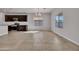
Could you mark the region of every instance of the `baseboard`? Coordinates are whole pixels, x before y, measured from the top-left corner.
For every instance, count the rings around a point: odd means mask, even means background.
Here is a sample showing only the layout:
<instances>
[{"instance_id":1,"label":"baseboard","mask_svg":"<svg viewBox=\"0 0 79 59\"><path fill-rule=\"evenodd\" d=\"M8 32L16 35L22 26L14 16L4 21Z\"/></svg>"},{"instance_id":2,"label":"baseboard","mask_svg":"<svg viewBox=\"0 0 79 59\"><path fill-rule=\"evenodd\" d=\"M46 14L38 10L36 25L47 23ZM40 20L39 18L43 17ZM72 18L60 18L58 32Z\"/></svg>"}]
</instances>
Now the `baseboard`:
<instances>
[{"instance_id":1,"label":"baseboard","mask_svg":"<svg viewBox=\"0 0 79 59\"><path fill-rule=\"evenodd\" d=\"M63 35L61 35L61 34L54 31L54 33L55 33L64 38L75 44L79 46L79 43L75 42L77 41L72 40L69 38Z\"/></svg>"},{"instance_id":2,"label":"baseboard","mask_svg":"<svg viewBox=\"0 0 79 59\"><path fill-rule=\"evenodd\" d=\"M0 36L2 36L7 34L9 33L2 33L4 34L0 34Z\"/></svg>"}]
</instances>

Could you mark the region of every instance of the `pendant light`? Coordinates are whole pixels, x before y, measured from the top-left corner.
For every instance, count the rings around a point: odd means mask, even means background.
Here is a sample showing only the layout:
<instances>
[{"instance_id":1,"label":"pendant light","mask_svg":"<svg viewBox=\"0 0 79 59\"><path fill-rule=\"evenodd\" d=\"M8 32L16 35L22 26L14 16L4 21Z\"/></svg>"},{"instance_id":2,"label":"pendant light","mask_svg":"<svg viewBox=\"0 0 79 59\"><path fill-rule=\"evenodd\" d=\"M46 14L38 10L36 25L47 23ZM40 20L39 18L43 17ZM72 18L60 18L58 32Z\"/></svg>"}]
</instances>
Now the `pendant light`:
<instances>
[{"instance_id":1,"label":"pendant light","mask_svg":"<svg viewBox=\"0 0 79 59\"><path fill-rule=\"evenodd\" d=\"M41 11L41 8L37 8L37 10L33 18L33 20L42 20L43 19Z\"/></svg>"}]
</instances>

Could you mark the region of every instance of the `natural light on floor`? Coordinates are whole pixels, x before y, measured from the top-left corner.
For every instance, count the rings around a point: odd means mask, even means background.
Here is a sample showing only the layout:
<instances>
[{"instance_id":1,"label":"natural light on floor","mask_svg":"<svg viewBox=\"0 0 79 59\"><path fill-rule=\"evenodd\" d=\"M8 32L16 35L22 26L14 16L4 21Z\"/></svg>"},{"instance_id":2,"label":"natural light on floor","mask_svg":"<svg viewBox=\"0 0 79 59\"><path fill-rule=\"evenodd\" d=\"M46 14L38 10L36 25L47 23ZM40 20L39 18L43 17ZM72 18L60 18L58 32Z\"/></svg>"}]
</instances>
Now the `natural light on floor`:
<instances>
[{"instance_id":1,"label":"natural light on floor","mask_svg":"<svg viewBox=\"0 0 79 59\"><path fill-rule=\"evenodd\" d=\"M26 32L22 32L25 33L36 33L40 31L28 31Z\"/></svg>"}]
</instances>

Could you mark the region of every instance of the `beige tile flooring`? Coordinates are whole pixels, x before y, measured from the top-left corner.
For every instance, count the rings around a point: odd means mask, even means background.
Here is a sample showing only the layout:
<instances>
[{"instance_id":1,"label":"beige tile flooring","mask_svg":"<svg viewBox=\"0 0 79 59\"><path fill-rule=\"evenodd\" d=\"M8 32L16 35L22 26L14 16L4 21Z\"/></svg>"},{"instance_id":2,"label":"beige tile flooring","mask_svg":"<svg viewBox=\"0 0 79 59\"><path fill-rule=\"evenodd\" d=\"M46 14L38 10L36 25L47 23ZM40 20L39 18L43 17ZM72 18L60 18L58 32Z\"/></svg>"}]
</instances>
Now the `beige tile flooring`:
<instances>
[{"instance_id":1,"label":"beige tile flooring","mask_svg":"<svg viewBox=\"0 0 79 59\"><path fill-rule=\"evenodd\" d=\"M76 46L76 45L61 37L51 32L43 31L32 31L22 32L12 31L11 33L10 31L8 35L0 36L0 50L3 51L79 51L79 46Z\"/></svg>"}]
</instances>

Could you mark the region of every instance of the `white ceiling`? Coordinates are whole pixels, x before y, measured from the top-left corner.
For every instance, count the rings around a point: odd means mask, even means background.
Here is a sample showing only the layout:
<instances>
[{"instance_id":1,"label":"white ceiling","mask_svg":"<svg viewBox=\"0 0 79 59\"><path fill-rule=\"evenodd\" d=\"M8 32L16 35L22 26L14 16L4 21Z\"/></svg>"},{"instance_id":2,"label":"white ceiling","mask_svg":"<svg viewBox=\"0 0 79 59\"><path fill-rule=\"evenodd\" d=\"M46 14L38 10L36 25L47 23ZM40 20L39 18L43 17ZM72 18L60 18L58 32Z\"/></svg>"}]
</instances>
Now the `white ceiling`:
<instances>
[{"instance_id":1,"label":"white ceiling","mask_svg":"<svg viewBox=\"0 0 79 59\"><path fill-rule=\"evenodd\" d=\"M0 12L11 13L34 13L38 11L39 9L39 12L44 13L51 13L54 8L0 8Z\"/></svg>"}]
</instances>

